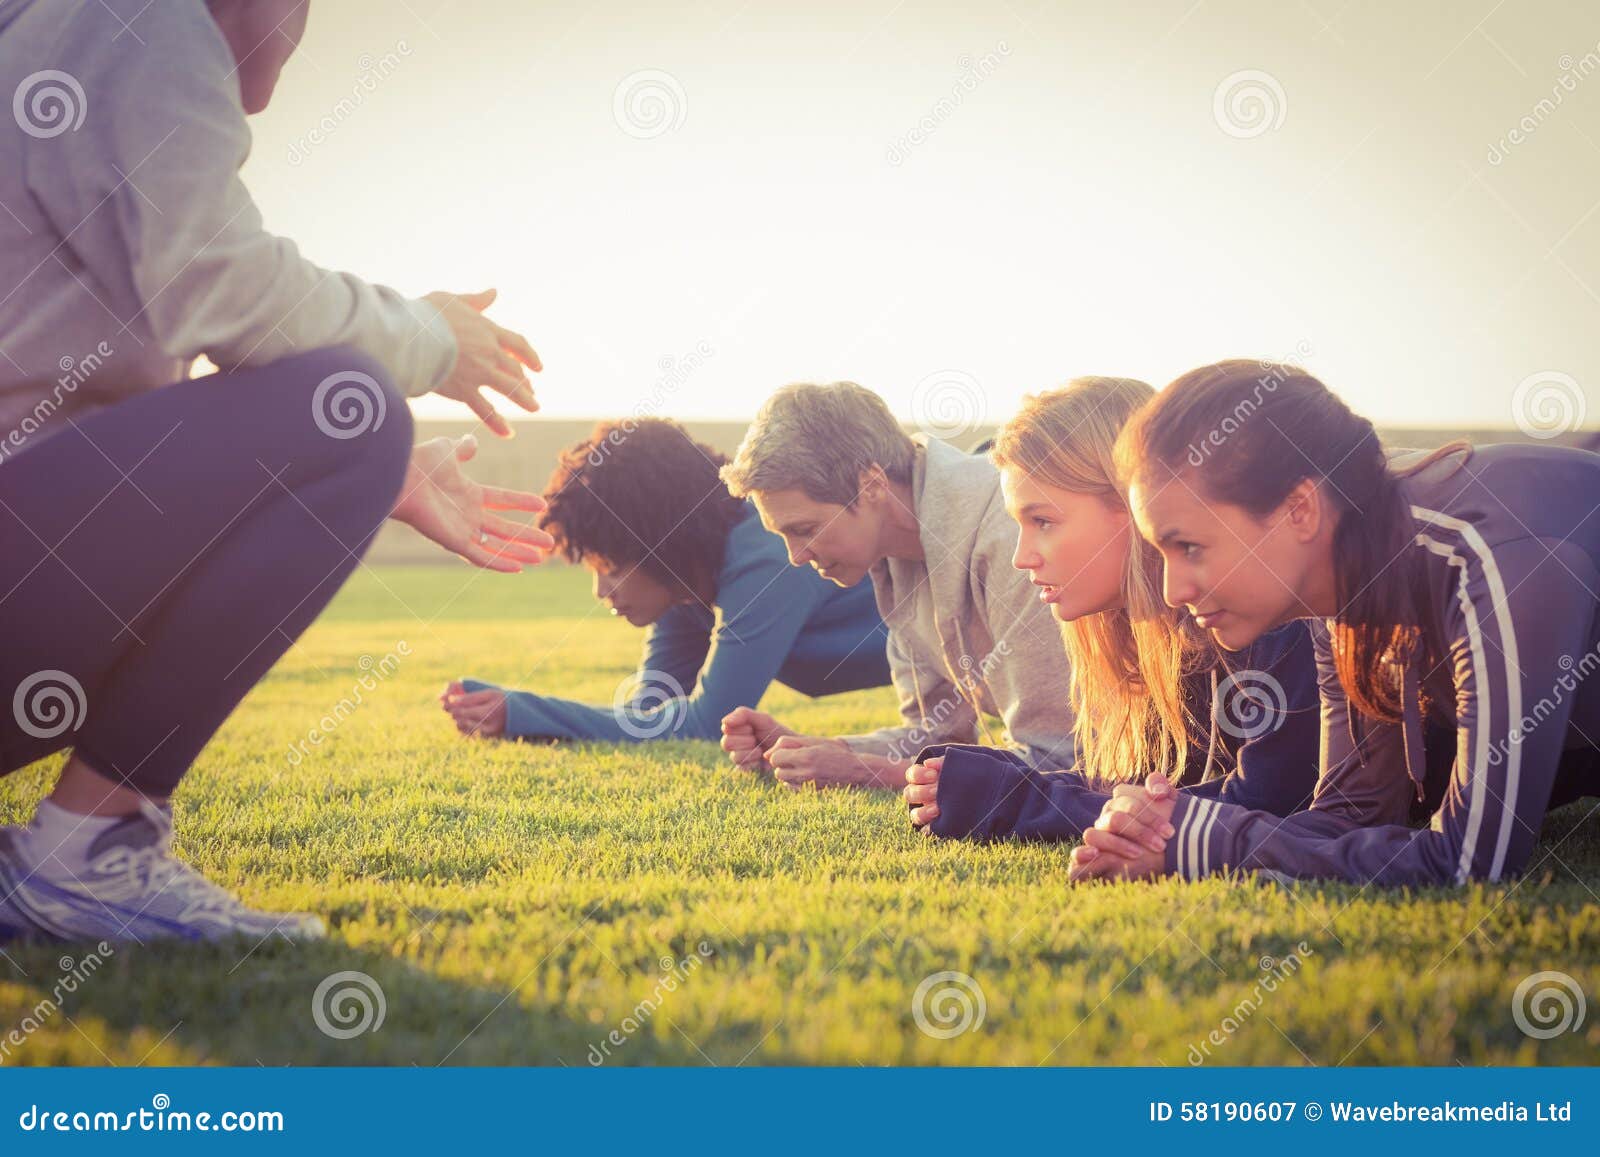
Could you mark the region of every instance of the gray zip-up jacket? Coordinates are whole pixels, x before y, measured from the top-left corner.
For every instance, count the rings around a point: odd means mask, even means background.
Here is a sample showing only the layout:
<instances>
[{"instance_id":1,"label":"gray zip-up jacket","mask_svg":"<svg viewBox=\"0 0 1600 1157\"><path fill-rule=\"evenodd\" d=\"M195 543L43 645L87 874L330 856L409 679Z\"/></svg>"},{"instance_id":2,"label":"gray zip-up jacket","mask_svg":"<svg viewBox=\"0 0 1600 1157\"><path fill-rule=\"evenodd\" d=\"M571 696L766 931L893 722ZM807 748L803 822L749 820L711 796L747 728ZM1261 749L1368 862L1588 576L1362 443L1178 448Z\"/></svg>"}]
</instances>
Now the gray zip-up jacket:
<instances>
[{"instance_id":1,"label":"gray zip-up jacket","mask_svg":"<svg viewBox=\"0 0 1600 1157\"><path fill-rule=\"evenodd\" d=\"M1454 694L1442 704L1454 717L1455 761L1444 799L1423 831L1401 826L1361 827L1349 799L1406 798L1423 780L1423 726L1415 692L1424 672L1405 672L1407 715L1400 725L1354 719L1335 671L1325 623L1315 629L1322 705L1321 773L1311 809L1286 818L1181 794L1171 820L1177 830L1166 849L1166 868L1189 878L1227 871L1261 869L1293 877L1327 877L1389 885L1424 885L1500 879L1527 867L1550 801L1600 793L1600 455L1561 446L1495 445L1440 461L1400 483L1417 529L1408 564L1420 568L1432 604L1424 608L1445 648L1446 680Z\"/></svg>"},{"instance_id":2,"label":"gray zip-up jacket","mask_svg":"<svg viewBox=\"0 0 1600 1157\"><path fill-rule=\"evenodd\" d=\"M870 572L880 613L889 631L888 652L892 680L899 696L902 724L842 739L854 750L909 760L930 743L971 743L979 737L983 714L997 715L1005 722L1006 738L1032 767L1042 770L1069 768L1075 763L1074 716L1069 700L1069 669L1056 622L1026 574L1012 565L1018 529L1004 510L997 469L987 455L969 455L939 440L918 435L911 490L924 554L923 560L881 559Z\"/></svg>"},{"instance_id":3,"label":"gray zip-up jacket","mask_svg":"<svg viewBox=\"0 0 1600 1157\"><path fill-rule=\"evenodd\" d=\"M203 0L16 0L0 6L0 90L10 103L0 122L0 377L0 458L17 453L94 409L184 378L189 364L202 353L221 368L266 364L286 355L338 344L350 344L379 359L407 395L421 394L443 383L457 359L454 337L432 305L306 261L291 241L270 233L238 173L252 145L232 55Z\"/></svg>"}]
</instances>

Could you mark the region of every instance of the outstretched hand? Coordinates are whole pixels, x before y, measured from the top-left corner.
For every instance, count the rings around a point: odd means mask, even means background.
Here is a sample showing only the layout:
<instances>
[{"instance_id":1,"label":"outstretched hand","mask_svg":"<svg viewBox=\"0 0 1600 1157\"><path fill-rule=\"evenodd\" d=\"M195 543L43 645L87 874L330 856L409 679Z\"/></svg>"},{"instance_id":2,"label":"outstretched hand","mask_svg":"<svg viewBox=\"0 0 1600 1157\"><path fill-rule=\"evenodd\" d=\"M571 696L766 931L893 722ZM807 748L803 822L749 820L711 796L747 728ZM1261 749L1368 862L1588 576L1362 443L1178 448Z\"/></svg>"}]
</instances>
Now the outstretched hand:
<instances>
[{"instance_id":1,"label":"outstretched hand","mask_svg":"<svg viewBox=\"0 0 1600 1157\"><path fill-rule=\"evenodd\" d=\"M457 439L435 438L415 445L404 486L390 517L407 524L446 549L485 569L513 574L545 560L555 541L548 533L532 525L516 522L493 512L500 510L543 511L547 506L540 496L527 492L480 485L467 476L461 466L476 454L477 442L471 434Z\"/></svg>"},{"instance_id":2,"label":"outstretched hand","mask_svg":"<svg viewBox=\"0 0 1600 1157\"><path fill-rule=\"evenodd\" d=\"M446 381L433 392L466 405L499 437L513 437L512 427L481 392L484 386L499 392L529 413L540 408L525 370L540 371L543 363L523 335L495 324L483 314L498 294L491 288L476 294L430 293L424 299L436 308L456 339L457 359Z\"/></svg>"}]
</instances>

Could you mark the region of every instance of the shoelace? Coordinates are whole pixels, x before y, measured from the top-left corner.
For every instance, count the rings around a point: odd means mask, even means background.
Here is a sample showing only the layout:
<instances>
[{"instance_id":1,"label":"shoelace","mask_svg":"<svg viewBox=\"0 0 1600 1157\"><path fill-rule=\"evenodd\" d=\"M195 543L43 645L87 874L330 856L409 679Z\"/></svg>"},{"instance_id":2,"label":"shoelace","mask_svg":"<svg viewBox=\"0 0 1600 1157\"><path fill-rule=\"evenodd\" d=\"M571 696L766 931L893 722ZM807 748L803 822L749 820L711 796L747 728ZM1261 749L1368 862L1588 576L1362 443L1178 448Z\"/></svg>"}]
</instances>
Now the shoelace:
<instances>
[{"instance_id":1,"label":"shoelace","mask_svg":"<svg viewBox=\"0 0 1600 1157\"><path fill-rule=\"evenodd\" d=\"M139 849L119 847L99 857L92 867L103 876L121 875L126 886L115 890L114 899L127 900L153 892L171 894L183 902L187 911L223 914L237 911L243 906L235 897L171 855L171 819L166 812L147 801L141 801L141 812L157 831L157 841Z\"/></svg>"},{"instance_id":2,"label":"shoelace","mask_svg":"<svg viewBox=\"0 0 1600 1157\"><path fill-rule=\"evenodd\" d=\"M163 844L137 849L119 848L100 857L94 865L98 874L104 876L120 876L124 886L113 890L105 899L126 902L151 893L171 895L182 902L188 912L227 913L237 911L241 906L237 899L193 869L172 857Z\"/></svg>"}]
</instances>

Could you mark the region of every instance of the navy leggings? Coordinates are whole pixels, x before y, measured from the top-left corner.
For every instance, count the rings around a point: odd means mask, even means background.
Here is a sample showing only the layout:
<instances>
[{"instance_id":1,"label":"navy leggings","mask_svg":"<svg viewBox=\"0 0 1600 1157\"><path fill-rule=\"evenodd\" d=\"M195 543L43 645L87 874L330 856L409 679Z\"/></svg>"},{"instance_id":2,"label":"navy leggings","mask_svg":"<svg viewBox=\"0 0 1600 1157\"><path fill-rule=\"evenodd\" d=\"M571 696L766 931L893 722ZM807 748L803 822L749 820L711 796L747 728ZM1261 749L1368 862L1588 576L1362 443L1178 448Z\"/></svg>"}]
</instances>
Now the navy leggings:
<instances>
[{"instance_id":1,"label":"navy leggings","mask_svg":"<svg viewBox=\"0 0 1600 1157\"><path fill-rule=\"evenodd\" d=\"M55 415L53 433L0 463L0 775L68 747L101 775L154 797L170 794L214 732L339 590L391 510L403 484L412 442L412 416L384 370L369 356L340 346L149 391L74 421Z\"/></svg>"}]
</instances>

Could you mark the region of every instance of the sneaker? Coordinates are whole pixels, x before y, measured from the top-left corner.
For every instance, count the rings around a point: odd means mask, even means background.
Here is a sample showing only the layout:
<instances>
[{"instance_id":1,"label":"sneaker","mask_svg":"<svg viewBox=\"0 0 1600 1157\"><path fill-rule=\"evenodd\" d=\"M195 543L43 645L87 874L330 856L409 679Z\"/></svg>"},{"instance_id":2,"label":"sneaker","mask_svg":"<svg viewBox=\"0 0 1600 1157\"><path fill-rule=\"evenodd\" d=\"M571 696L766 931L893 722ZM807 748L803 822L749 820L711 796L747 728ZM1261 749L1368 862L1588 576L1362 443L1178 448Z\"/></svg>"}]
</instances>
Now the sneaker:
<instances>
[{"instance_id":1,"label":"sneaker","mask_svg":"<svg viewBox=\"0 0 1600 1157\"><path fill-rule=\"evenodd\" d=\"M0 826L0 935L81 941L138 941L177 938L199 941L241 936L263 939L276 934L295 941L325 936L323 921L313 915L254 911L171 853L172 820L168 811L147 803L140 811L115 824L92 843L82 872L65 883L36 874L24 848L23 828Z\"/></svg>"}]
</instances>

